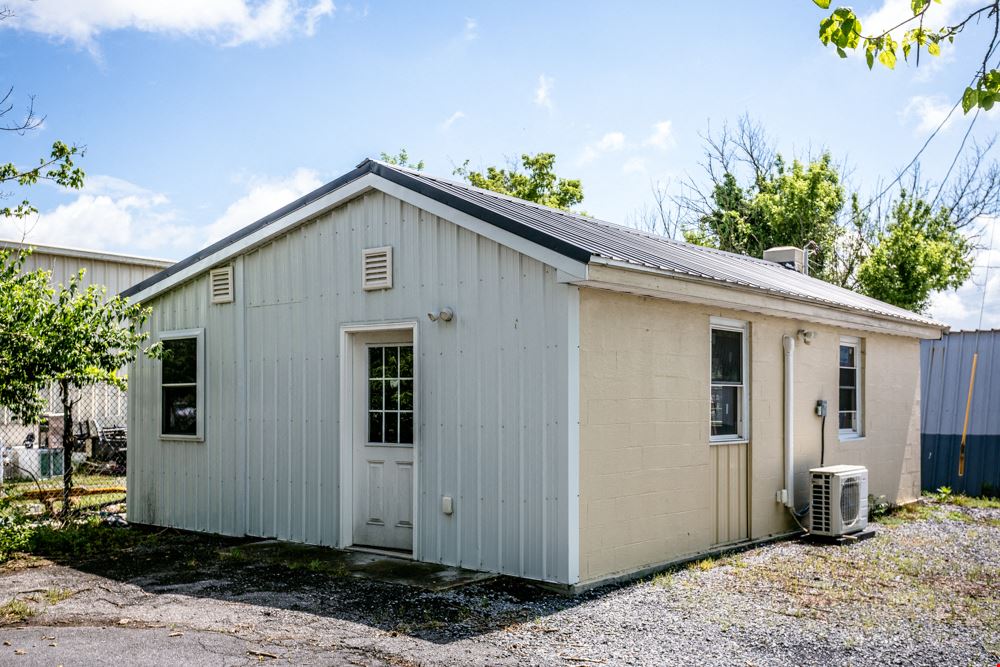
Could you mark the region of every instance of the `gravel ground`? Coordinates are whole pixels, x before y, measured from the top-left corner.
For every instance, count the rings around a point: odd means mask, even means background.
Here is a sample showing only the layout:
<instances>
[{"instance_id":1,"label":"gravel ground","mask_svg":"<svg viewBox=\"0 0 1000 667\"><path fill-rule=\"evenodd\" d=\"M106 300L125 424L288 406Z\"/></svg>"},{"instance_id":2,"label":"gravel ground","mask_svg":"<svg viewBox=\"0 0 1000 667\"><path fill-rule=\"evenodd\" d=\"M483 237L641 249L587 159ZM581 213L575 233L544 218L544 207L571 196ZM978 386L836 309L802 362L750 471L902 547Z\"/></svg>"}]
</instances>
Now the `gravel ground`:
<instances>
[{"instance_id":1,"label":"gravel ground","mask_svg":"<svg viewBox=\"0 0 1000 667\"><path fill-rule=\"evenodd\" d=\"M695 564L637 583L605 588L572 598L558 595L506 578L439 593L318 572L297 565L283 567L222 557L231 541L177 533L119 555L80 564L23 559L0 570L0 605L8 601L6 623L0 622L0 664L98 664L85 656L120 658L115 664L158 664L181 661L190 665L274 664L451 665L458 664L627 665L982 665L1000 662L1000 510L933 504L909 509L880 523L875 539L844 547L785 542Z\"/></svg>"}]
</instances>

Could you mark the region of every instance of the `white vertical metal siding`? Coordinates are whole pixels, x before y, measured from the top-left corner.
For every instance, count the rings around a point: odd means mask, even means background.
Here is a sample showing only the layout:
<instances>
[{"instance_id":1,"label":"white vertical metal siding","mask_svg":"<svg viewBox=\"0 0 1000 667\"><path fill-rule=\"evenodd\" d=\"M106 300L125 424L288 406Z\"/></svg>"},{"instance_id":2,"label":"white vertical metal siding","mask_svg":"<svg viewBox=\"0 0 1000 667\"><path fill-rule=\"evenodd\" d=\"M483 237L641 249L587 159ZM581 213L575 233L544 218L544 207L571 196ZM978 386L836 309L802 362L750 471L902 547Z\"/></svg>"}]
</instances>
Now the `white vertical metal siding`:
<instances>
[{"instance_id":1,"label":"white vertical metal siding","mask_svg":"<svg viewBox=\"0 0 1000 667\"><path fill-rule=\"evenodd\" d=\"M577 290L558 282L552 268L390 196L373 190L243 257L236 273L236 305L210 307L204 277L168 292L154 302L153 330L205 326L209 376L208 429L205 444L160 443L155 435L156 368L146 360L136 367L142 398L131 429L134 450L129 483L137 521L330 545L338 539L340 328L346 324L412 319L419 321L418 543L414 553L422 560L559 582L568 580L568 389L571 300ZM393 246L393 289L364 292L360 279L363 248ZM453 322L430 322L425 314L448 305L456 311ZM245 502L246 524L228 520L231 503ZM440 496L455 497L454 515L442 514ZM227 467L246 451L245 474ZM242 473L247 483L245 497L236 485ZM241 386L246 399L233 406L230 396L240 396ZM238 434L240 422L246 427L245 448ZM213 490L202 504L200 485ZM220 479L232 489L221 494Z\"/></svg>"},{"instance_id":2,"label":"white vertical metal siding","mask_svg":"<svg viewBox=\"0 0 1000 667\"><path fill-rule=\"evenodd\" d=\"M172 441L159 439L159 362L141 356L130 370L129 449L128 481L130 521L235 535L244 534L245 447L240 441L241 391L238 336L242 333L239 290L234 304L210 306L207 274L179 287L155 302L148 326L155 341L157 332L186 329L205 328L205 442ZM238 260L236 275L240 275Z\"/></svg>"}]
</instances>

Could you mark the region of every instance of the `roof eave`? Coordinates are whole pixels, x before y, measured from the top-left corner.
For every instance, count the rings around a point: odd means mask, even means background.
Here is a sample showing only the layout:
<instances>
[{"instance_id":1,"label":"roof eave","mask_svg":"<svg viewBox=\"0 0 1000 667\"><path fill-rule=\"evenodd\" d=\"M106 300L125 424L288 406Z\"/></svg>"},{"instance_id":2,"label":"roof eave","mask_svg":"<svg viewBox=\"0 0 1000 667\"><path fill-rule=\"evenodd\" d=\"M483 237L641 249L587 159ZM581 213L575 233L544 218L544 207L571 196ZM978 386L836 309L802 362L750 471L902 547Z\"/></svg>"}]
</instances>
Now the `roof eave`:
<instances>
[{"instance_id":1,"label":"roof eave","mask_svg":"<svg viewBox=\"0 0 1000 667\"><path fill-rule=\"evenodd\" d=\"M590 264L587 280L575 281L577 285L639 294L692 303L703 303L736 310L761 313L784 318L806 320L836 326L925 339L936 339L949 330L948 326L916 315L912 318L901 318L836 304L789 295L757 287L734 284L635 265L595 256Z\"/></svg>"}]
</instances>

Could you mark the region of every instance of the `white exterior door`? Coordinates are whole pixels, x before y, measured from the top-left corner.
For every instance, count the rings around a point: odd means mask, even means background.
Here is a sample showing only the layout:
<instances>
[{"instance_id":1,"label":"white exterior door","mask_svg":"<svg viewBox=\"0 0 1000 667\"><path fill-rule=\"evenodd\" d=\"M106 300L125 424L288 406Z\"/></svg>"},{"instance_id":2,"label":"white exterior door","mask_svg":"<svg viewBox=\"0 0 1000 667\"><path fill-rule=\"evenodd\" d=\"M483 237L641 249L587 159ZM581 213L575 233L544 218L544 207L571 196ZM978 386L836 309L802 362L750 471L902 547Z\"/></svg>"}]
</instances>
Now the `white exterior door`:
<instances>
[{"instance_id":1,"label":"white exterior door","mask_svg":"<svg viewBox=\"0 0 1000 667\"><path fill-rule=\"evenodd\" d=\"M414 453L414 352L411 332L406 331L368 333L357 336L354 356L353 401L354 405L353 470L354 506L353 545L407 551L412 551L413 537Z\"/></svg>"}]
</instances>

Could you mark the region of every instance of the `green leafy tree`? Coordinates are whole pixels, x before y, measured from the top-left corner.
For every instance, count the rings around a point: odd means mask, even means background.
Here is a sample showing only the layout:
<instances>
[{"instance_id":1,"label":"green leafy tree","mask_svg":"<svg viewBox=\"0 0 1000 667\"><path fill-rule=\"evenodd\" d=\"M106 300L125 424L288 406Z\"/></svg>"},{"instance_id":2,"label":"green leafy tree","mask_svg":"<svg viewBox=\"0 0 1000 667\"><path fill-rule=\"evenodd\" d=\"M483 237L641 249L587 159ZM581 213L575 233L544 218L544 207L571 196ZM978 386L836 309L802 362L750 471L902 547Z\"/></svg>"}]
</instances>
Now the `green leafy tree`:
<instances>
[{"instance_id":1,"label":"green leafy tree","mask_svg":"<svg viewBox=\"0 0 1000 667\"><path fill-rule=\"evenodd\" d=\"M40 270L24 273L22 269L25 253L12 262L4 253L0 283L0 404L10 409L21 420L29 423L38 419L45 403L42 393L45 388L53 384L57 385L63 410L64 456L64 512L68 512L72 482L72 457L73 410L80 388L96 384L108 384L123 390L127 388L127 379L120 374L121 369L135 359L148 333L141 330L149 314L149 309L118 296L107 298L106 288L94 285L80 287L84 271L71 278L68 285L49 286L50 274ZM152 356L159 354L159 346L151 346L146 352Z\"/></svg>"},{"instance_id":2,"label":"green leafy tree","mask_svg":"<svg viewBox=\"0 0 1000 667\"><path fill-rule=\"evenodd\" d=\"M406 148L401 148L398 154L389 154L385 152L380 152L380 160L386 163L411 169L418 171L422 171L425 166L424 160L420 160L416 162L411 162Z\"/></svg>"},{"instance_id":3,"label":"green leafy tree","mask_svg":"<svg viewBox=\"0 0 1000 667\"><path fill-rule=\"evenodd\" d=\"M829 152L823 152L819 157L787 163L773 147L760 126L743 117L735 131L725 127L720 135L707 135L705 167L708 185L690 179L684 194L678 198L681 226L686 241L759 258L770 247L791 246L810 249L809 266L811 275L910 310L925 311L934 292L960 286L971 274L973 244L965 232L979 215L996 212L1000 206L1000 174L995 164L985 165L982 157L990 147L978 151L960 172L951 190L930 199L927 187L920 184L919 171L914 173L911 188L863 206L861 194L849 191Z\"/></svg>"},{"instance_id":4,"label":"green leafy tree","mask_svg":"<svg viewBox=\"0 0 1000 667\"><path fill-rule=\"evenodd\" d=\"M972 269L971 256L972 244L955 226L946 207L935 209L921 198L904 191L896 200L887 227L881 231L871 251L860 264L857 273L857 281L862 291L872 297L918 312L925 310L929 304L931 295L937 291L957 288L969 278Z\"/></svg>"},{"instance_id":5,"label":"green leafy tree","mask_svg":"<svg viewBox=\"0 0 1000 667\"><path fill-rule=\"evenodd\" d=\"M42 337L47 318L47 311L51 290L48 284L48 276L44 271L22 272L27 254L0 250L0 405L10 409L15 419L29 424L37 419L45 405L40 391L45 387L43 378L47 371L47 361Z\"/></svg>"},{"instance_id":6,"label":"green leafy tree","mask_svg":"<svg viewBox=\"0 0 1000 667\"><path fill-rule=\"evenodd\" d=\"M983 53L982 62L962 97L962 109L967 113L974 108L990 109L1000 98L1000 71L990 66L990 60L996 49L1000 35L1000 0L983 2L963 15L962 19L950 25L932 27L927 24L927 13L933 3L940 4L943 0L910 0L911 15L888 30L871 34L865 34L861 21L852 8L843 6L835 8L829 16L820 22L819 39L825 45L832 45L843 59L849 50L863 50L869 70L877 61L889 69L895 69L900 53L906 61L912 60L919 66L921 52L925 51L931 56L940 56L942 45L950 44L970 25L984 20L992 25ZM830 9L831 0L813 0L815 4L824 9Z\"/></svg>"},{"instance_id":7,"label":"green leafy tree","mask_svg":"<svg viewBox=\"0 0 1000 667\"><path fill-rule=\"evenodd\" d=\"M583 201L583 189L580 180L562 178L556 175L554 171L556 156L552 153L540 153L533 155L522 153L520 163L512 162L505 168L487 167L485 171L471 171L467 160L452 172L473 186L555 208L568 210Z\"/></svg>"},{"instance_id":8,"label":"green leafy tree","mask_svg":"<svg viewBox=\"0 0 1000 667\"><path fill-rule=\"evenodd\" d=\"M733 173L725 172L720 182L713 187L712 198L714 206L698 219L696 227L685 232L687 241L758 257L768 248L785 245L802 247L811 242L810 271L819 277L828 278L837 240L837 220L845 200L844 190L829 153L825 153L806 164L795 159L789 166L779 154L775 157L773 170L757 175L751 184L742 187Z\"/></svg>"}]
</instances>

